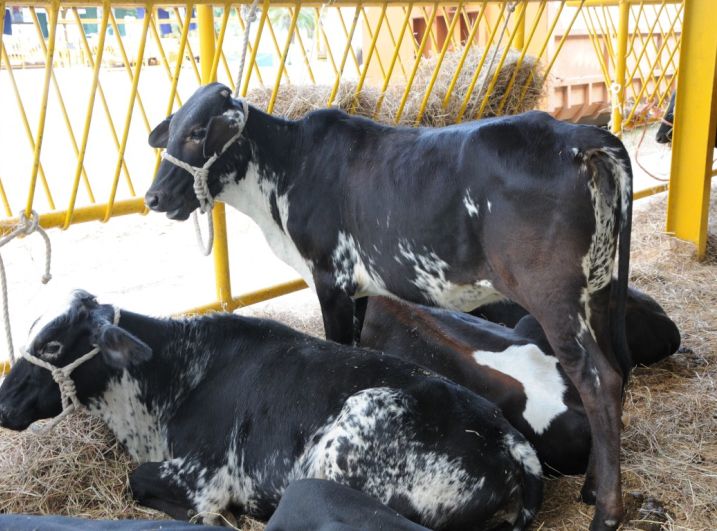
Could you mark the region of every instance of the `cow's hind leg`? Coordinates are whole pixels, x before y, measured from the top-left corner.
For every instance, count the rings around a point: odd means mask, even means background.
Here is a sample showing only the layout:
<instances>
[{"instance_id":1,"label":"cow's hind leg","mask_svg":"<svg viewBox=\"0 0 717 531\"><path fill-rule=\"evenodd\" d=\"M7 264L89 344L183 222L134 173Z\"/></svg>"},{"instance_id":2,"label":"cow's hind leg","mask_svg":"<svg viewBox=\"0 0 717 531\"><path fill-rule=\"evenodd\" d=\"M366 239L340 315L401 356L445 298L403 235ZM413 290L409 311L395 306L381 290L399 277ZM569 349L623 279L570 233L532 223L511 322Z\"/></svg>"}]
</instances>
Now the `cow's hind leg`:
<instances>
[{"instance_id":1,"label":"cow's hind leg","mask_svg":"<svg viewBox=\"0 0 717 531\"><path fill-rule=\"evenodd\" d=\"M567 311L555 311L541 315L539 319L562 366L580 394L590 424L593 441L591 456L595 473L593 477L588 476L584 492L589 500L589 493L594 490L596 494L596 511L590 530L611 530L617 528L623 513L620 480L620 438L622 375L612 359L609 330L605 315L590 316L590 309L592 305L588 303L585 308L572 304ZM600 346L593 335L591 323L600 340Z\"/></svg>"},{"instance_id":2,"label":"cow's hind leg","mask_svg":"<svg viewBox=\"0 0 717 531\"><path fill-rule=\"evenodd\" d=\"M166 473L161 462L149 462L141 465L130 474L129 482L132 495L140 504L163 512L178 520L188 520L193 515L191 504L188 499L186 490L175 483L172 476Z\"/></svg>"}]
</instances>

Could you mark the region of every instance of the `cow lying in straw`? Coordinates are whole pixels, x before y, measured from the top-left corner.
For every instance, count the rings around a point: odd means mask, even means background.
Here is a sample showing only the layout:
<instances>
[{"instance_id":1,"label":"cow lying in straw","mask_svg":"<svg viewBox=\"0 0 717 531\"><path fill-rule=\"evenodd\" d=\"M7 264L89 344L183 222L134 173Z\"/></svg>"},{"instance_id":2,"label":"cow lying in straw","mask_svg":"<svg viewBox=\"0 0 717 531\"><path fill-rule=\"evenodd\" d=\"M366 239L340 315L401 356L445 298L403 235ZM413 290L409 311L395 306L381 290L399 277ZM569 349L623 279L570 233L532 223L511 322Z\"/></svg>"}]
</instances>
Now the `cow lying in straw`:
<instances>
[{"instance_id":1,"label":"cow lying in straw","mask_svg":"<svg viewBox=\"0 0 717 531\"><path fill-rule=\"evenodd\" d=\"M499 406L504 415L535 447L544 469L547 473L577 474L586 471L591 444L590 426L578 393L558 363L541 328L532 316L524 315L512 329L463 313L410 304L383 297L370 297L361 340L362 346L383 350L401 358L428 368L468 388ZM644 294L631 289L628 307L628 322L637 326L628 329L628 339L635 344L652 345L653 350L637 350L641 357L632 357L634 365L656 362L657 354L671 355L679 346L679 331L656 302ZM501 316L505 318L519 312L519 308L502 308Z\"/></svg>"},{"instance_id":2,"label":"cow lying in straw","mask_svg":"<svg viewBox=\"0 0 717 531\"><path fill-rule=\"evenodd\" d=\"M34 326L25 356L16 363L0 388L0 426L21 431L37 420L58 415L71 401L103 419L140 465L130 476L130 488L139 502L184 520L194 512L203 514L229 512L265 519L271 516L285 488L292 480L315 477L336 480L370 495L417 523L431 528L456 530L493 527L507 522L517 530L527 527L542 500L542 469L534 451L524 437L507 422L495 406L462 387L417 366L383 354L327 342L299 333L276 322L229 315L170 320L150 318L98 303L92 295L79 290L72 295L66 310Z\"/></svg>"},{"instance_id":3,"label":"cow lying in straw","mask_svg":"<svg viewBox=\"0 0 717 531\"><path fill-rule=\"evenodd\" d=\"M583 489L583 500L597 503L592 529L616 529L623 514L620 480L620 426L623 379L630 366L619 367L618 360L627 359L624 332L624 308L628 274L632 187L630 159L620 140L602 129L558 122L545 113L535 112L439 128L393 128L335 110L317 111L296 122L274 117L231 97L230 90L219 83L202 87L173 115L157 126L149 137L150 146L166 148L165 158L145 199L149 207L181 221L198 208L206 211L216 198L237 208L257 221L273 251L317 289L327 338L346 344L356 340L367 295L387 295L413 302L465 310L505 297L523 306L539 321L567 374L578 390L593 429L592 466ZM619 239L618 281L609 289ZM611 297L617 301L613 312L608 305Z\"/></svg>"}]
</instances>

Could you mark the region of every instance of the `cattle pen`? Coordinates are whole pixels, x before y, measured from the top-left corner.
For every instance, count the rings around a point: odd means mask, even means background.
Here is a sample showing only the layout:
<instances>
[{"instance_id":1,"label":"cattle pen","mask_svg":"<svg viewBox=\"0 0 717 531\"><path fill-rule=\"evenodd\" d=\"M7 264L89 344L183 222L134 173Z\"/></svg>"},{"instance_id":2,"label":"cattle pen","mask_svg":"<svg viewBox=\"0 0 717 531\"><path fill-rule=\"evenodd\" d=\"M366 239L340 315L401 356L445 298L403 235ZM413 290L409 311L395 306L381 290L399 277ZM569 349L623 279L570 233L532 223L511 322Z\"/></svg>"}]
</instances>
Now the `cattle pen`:
<instances>
[{"instance_id":1,"label":"cattle pen","mask_svg":"<svg viewBox=\"0 0 717 531\"><path fill-rule=\"evenodd\" d=\"M545 0L457 2L365 1L263 2L250 31L244 77L237 82L240 95L269 112L296 118L313 109L332 105L388 123L407 125L439 125L541 108L562 119L603 124L624 139L635 162L646 161L658 179L636 168L634 239L630 281L658 299L682 330L684 350L656 367L637 369L624 401L623 480L630 510L627 528L710 529L717 525L717 292L717 231L714 199L710 207L717 109L717 4L711 0ZM88 288L116 296L126 305L163 314L232 311L273 316L320 336L323 331L315 301L307 291L279 299L307 287L292 270L276 261L246 218L217 204L211 214L215 233L211 262L200 257L189 231L148 212L143 197L161 160L161 151L148 147L146 139L153 126L180 107L198 85L216 80L235 88L241 36L246 27L239 2L0 1L0 236L7 236L36 215L53 244L53 285ZM85 418L61 428L53 460L59 459L63 443L69 456L63 467L81 469L85 454L100 455L113 463L104 485L92 486L98 458L76 474L69 488L88 493L89 502L61 496L68 470L54 469L44 478L49 494L28 479L28 470L42 477L42 439L30 434L0 435L0 474L13 479L0 488L0 512L73 512L99 517L148 516L128 499L123 478L131 462L101 428ZM2 248L8 272L8 302L15 343L49 296L37 280L45 257L37 236L26 236ZM589 524L589 510L574 501L581 485L578 478L549 480L545 505L537 520L540 529L583 529ZM672 150L651 145L654 127L674 89L677 100ZM78 442L73 428L90 433ZM9 468L27 466L24 476Z\"/></svg>"}]
</instances>

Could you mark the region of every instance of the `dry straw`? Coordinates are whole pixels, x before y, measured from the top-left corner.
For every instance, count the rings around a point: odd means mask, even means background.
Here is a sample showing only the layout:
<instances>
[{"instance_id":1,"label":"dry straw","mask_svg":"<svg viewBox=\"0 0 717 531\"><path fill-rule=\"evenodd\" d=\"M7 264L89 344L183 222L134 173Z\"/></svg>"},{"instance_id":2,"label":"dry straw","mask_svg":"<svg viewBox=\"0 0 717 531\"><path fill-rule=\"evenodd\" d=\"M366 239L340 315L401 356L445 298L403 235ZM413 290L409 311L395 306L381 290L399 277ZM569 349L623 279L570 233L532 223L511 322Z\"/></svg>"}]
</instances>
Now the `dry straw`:
<instances>
[{"instance_id":1,"label":"dry straw","mask_svg":"<svg viewBox=\"0 0 717 531\"><path fill-rule=\"evenodd\" d=\"M348 112L372 118L382 123L410 125L415 124L425 92L433 75L438 59L433 57L421 62L399 118L400 104L406 88L405 84L390 85L383 97L379 89L364 86L356 96L356 82L346 81L340 83L333 105ZM520 60L520 54L511 50L507 55L482 116L487 117L503 114L513 114L533 109L537 106L544 93L544 75L535 57L527 56ZM479 66L484 50L477 47L470 47L452 92L444 107L443 102L464 50L459 50L446 53L420 122L424 126L445 126L456 122L463 102L469 91L473 74ZM279 88L273 113L293 119L301 118L310 111L325 108L331 92L331 86L291 85L286 84ZM468 112L479 107L497 65L487 70L487 59L474 86L467 104ZM246 98L254 105L266 109L271 96L271 89L253 89ZM501 112L499 112L501 101L509 86L510 90ZM464 120L473 118L466 113ZM523 87L527 83L527 88L523 96Z\"/></svg>"}]
</instances>

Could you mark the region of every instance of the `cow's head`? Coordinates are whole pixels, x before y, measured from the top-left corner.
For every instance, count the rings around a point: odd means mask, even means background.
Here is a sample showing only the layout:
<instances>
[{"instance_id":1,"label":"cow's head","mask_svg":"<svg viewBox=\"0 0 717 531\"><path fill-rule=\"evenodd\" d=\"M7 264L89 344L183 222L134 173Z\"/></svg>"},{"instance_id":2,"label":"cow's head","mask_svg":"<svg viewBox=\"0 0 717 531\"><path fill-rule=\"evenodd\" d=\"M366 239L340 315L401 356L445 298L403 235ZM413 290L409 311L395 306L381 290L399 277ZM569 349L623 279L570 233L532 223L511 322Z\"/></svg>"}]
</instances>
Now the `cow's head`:
<instances>
[{"instance_id":1,"label":"cow's head","mask_svg":"<svg viewBox=\"0 0 717 531\"><path fill-rule=\"evenodd\" d=\"M100 353L76 368L71 375L77 390L77 395L81 402L99 394L106 386L109 380L131 364L147 360L153 352L146 344L113 323L114 306L99 304L94 296L81 290L73 292L61 310L47 313L37 320L31 328L26 348L27 352L57 367L63 367L92 350L96 344L100 349ZM61 397L57 383L53 380L50 371L21 358L14 365L0 387L0 426L16 430L24 430L34 421L58 415L62 409Z\"/></svg>"},{"instance_id":2,"label":"cow's head","mask_svg":"<svg viewBox=\"0 0 717 531\"><path fill-rule=\"evenodd\" d=\"M202 167L211 156L220 153L229 140L236 135L245 118L243 106L233 98L229 88L219 83L213 83L199 88L176 113L168 117L151 132L148 141L152 147L165 148L170 155L194 167ZM194 177L187 171L165 159L161 164L152 185L145 196L146 205L154 211L165 212L170 219L185 220L200 205L194 191ZM214 162L209 170L208 181L209 191L212 197L219 195L226 183L237 176L241 178L245 175L251 151L248 143L240 139Z\"/></svg>"},{"instance_id":3,"label":"cow's head","mask_svg":"<svg viewBox=\"0 0 717 531\"><path fill-rule=\"evenodd\" d=\"M659 128L656 134L656 141L659 143L670 143L672 140L674 118L675 92L673 92Z\"/></svg>"}]
</instances>

